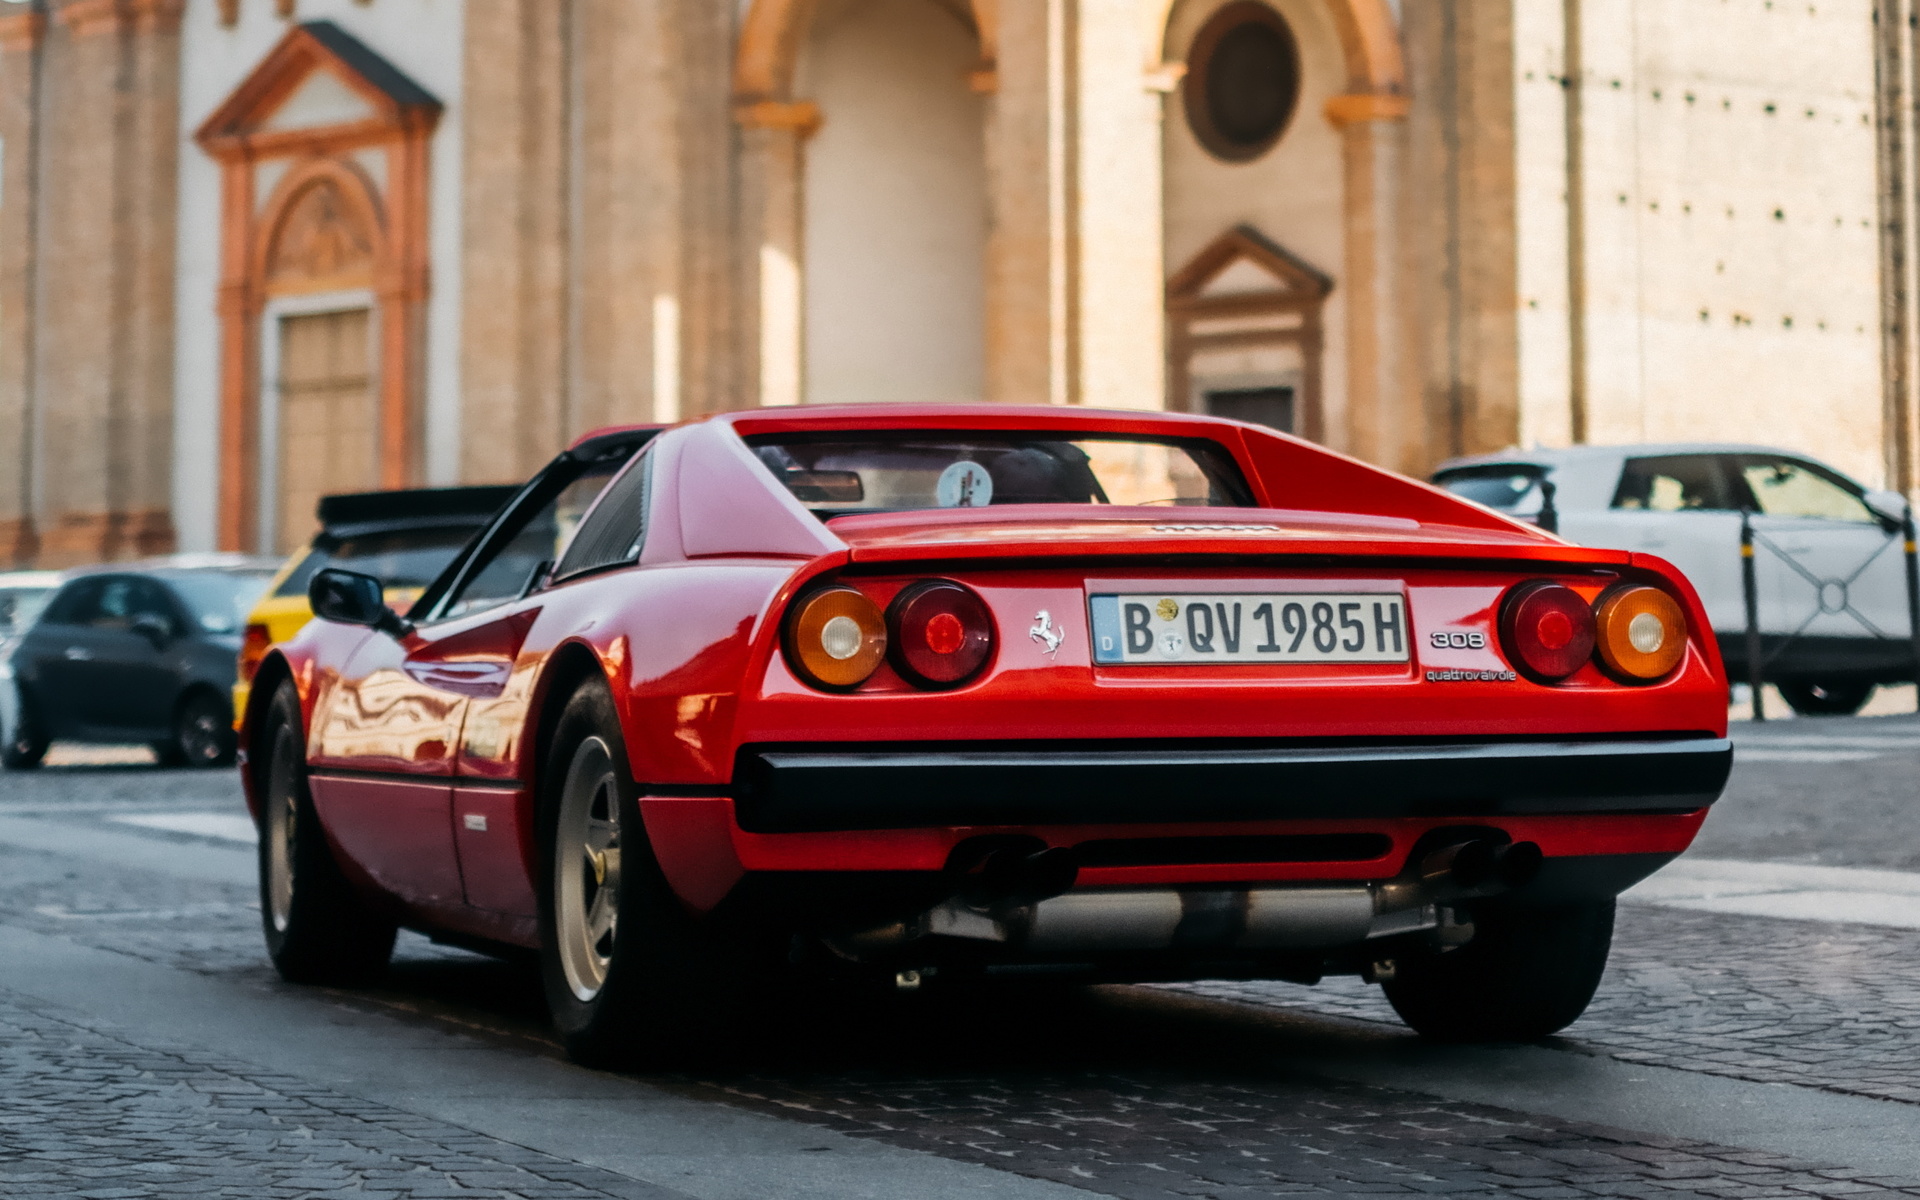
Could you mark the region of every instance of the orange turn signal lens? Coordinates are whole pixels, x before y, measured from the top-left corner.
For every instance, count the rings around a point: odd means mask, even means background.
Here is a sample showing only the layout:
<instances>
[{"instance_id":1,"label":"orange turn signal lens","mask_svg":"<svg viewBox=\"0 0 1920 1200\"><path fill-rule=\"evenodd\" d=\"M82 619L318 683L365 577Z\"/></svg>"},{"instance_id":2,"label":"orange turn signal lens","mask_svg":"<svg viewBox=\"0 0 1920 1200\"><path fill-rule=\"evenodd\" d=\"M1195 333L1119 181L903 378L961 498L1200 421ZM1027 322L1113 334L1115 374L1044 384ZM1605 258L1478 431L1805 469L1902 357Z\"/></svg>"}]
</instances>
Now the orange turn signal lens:
<instances>
[{"instance_id":1,"label":"orange turn signal lens","mask_svg":"<svg viewBox=\"0 0 1920 1200\"><path fill-rule=\"evenodd\" d=\"M806 682L828 689L841 690L856 687L872 676L886 657L888 639L885 618L876 604L864 594L850 587L833 586L811 594L792 609L787 624L785 641L790 663Z\"/></svg>"},{"instance_id":2,"label":"orange turn signal lens","mask_svg":"<svg viewBox=\"0 0 1920 1200\"><path fill-rule=\"evenodd\" d=\"M1601 661L1613 674L1629 681L1642 682L1656 680L1672 672L1684 657L1687 640L1687 621L1681 605L1665 592L1649 586L1624 586L1604 595L1596 607L1597 649Z\"/></svg>"}]
</instances>

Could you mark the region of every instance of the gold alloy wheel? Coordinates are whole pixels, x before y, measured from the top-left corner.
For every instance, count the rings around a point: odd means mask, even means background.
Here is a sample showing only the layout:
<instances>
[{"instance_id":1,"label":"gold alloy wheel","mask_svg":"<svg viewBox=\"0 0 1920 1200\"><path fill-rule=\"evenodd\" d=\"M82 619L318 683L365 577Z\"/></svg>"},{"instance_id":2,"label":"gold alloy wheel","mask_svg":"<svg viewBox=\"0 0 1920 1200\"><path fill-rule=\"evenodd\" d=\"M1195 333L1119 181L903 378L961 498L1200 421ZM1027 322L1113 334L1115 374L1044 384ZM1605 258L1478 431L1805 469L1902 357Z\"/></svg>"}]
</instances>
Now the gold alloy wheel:
<instances>
[{"instance_id":1,"label":"gold alloy wheel","mask_svg":"<svg viewBox=\"0 0 1920 1200\"><path fill-rule=\"evenodd\" d=\"M285 933L289 925L295 880L293 847L297 829L298 809L296 780L297 756L293 731L283 724L276 732L270 763L267 794L265 798L265 834L267 846L267 895L270 918L276 933Z\"/></svg>"},{"instance_id":2,"label":"gold alloy wheel","mask_svg":"<svg viewBox=\"0 0 1920 1200\"><path fill-rule=\"evenodd\" d=\"M562 786L554 850L555 930L560 960L570 992L583 1003L594 1001L605 984L614 951L621 890L620 801L613 756L606 742L597 736L585 739L576 750Z\"/></svg>"}]
</instances>

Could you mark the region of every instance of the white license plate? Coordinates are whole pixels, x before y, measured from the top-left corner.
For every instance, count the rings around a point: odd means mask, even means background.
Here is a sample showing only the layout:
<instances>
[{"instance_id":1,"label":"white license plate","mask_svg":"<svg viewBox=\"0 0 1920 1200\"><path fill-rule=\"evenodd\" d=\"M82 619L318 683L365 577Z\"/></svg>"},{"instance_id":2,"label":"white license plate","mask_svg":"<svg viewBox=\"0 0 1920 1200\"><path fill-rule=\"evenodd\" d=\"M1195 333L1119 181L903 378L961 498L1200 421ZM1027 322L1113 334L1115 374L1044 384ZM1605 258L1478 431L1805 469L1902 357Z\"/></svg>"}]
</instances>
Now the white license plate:
<instances>
[{"instance_id":1,"label":"white license plate","mask_svg":"<svg viewBox=\"0 0 1920 1200\"><path fill-rule=\"evenodd\" d=\"M1409 636L1403 596L1378 593L1162 594L1096 594L1089 598L1096 664L1322 663L1403 663L1409 660Z\"/></svg>"}]
</instances>

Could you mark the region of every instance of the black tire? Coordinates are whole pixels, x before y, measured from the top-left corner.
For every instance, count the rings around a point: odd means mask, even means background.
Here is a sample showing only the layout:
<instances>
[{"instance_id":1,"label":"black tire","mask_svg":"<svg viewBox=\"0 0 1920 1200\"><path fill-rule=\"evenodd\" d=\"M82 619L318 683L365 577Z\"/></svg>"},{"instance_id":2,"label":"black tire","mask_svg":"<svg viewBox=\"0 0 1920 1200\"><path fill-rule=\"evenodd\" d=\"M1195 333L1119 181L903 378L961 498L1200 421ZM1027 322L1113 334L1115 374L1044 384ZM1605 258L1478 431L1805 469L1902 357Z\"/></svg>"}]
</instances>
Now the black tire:
<instances>
[{"instance_id":1,"label":"black tire","mask_svg":"<svg viewBox=\"0 0 1920 1200\"><path fill-rule=\"evenodd\" d=\"M1779 682L1777 686L1783 698L1796 713L1805 716L1849 716L1858 713L1870 700L1876 689L1873 683L1823 683L1815 681L1796 680Z\"/></svg>"},{"instance_id":2,"label":"black tire","mask_svg":"<svg viewBox=\"0 0 1920 1200\"><path fill-rule=\"evenodd\" d=\"M14 725L0 748L0 765L10 770L26 770L41 767L50 742L42 731L38 720L27 697L20 693Z\"/></svg>"},{"instance_id":3,"label":"black tire","mask_svg":"<svg viewBox=\"0 0 1920 1200\"><path fill-rule=\"evenodd\" d=\"M571 1058L588 1066L656 1067L708 1061L739 995L742 959L689 915L672 892L647 841L637 804L638 794L612 699L604 683L592 680L571 696L559 719L543 773L539 822L539 902L542 980L555 1029Z\"/></svg>"},{"instance_id":4,"label":"black tire","mask_svg":"<svg viewBox=\"0 0 1920 1200\"><path fill-rule=\"evenodd\" d=\"M173 738L155 751L163 765L205 768L231 766L236 758L237 738L233 730L230 708L226 701L210 692L196 691L183 698L175 713Z\"/></svg>"},{"instance_id":5,"label":"black tire","mask_svg":"<svg viewBox=\"0 0 1920 1200\"><path fill-rule=\"evenodd\" d=\"M1445 1042L1526 1042L1546 1037L1568 1026L1583 1013L1595 993L1608 958L1614 921L1613 900L1547 908L1485 907L1474 915L1475 937L1466 945L1450 952L1409 955L1397 960L1394 977L1383 984L1385 995L1405 1022L1424 1037Z\"/></svg>"},{"instance_id":6,"label":"black tire","mask_svg":"<svg viewBox=\"0 0 1920 1200\"><path fill-rule=\"evenodd\" d=\"M268 954L279 973L290 982L329 986L353 986L379 978L388 964L396 935L396 924L377 915L355 891L336 862L316 815L308 786L299 703L292 682L283 682L270 704L254 747L253 764L261 806L259 852L260 906Z\"/></svg>"}]
</instances>

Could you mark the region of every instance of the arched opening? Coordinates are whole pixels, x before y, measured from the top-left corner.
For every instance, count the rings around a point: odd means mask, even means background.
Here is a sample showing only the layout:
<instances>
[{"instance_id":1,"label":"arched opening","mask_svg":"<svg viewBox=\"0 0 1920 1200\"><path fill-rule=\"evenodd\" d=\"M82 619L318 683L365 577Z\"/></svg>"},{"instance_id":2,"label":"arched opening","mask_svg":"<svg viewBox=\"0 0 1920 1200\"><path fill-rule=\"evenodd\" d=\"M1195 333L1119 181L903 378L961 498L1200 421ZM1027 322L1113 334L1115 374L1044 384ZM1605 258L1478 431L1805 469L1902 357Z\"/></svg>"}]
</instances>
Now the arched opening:
<instances>
[{"instance_id":1,"label":"arched opening","mask_svg":"<svg viewBox=\"0 0 1920 1200\"><path fill-rule=\"evenodd\" d=\"M802 234L805 399L810 403L979 400L984 392L984 270L987 230L984 106L968 81L983 59L982 44L967 0L822 0L801 49L794 92L818 105L823 124L806 146Z\"/></svg>"},{"instance_id":2,"label":"arched opening","mask_svg":"<svg viewBox=\"0 0 1920 1200\"><path fill-rule=\"evenodd\" d=\"M1170 95L1162 132L1166 262L1177 270L1169 294L1169 404L1173 408L1248 416L1344 447L1346 333L1343 289L1332 289L1325 276L1344 271L1348 196L1340 131L1321 115L1349 86L1350 57L1326 0L1185 0L1171 11L1165 52L1185 67L1183 86ZM1276 277L1288 280L1289 295L1316 292L1309 310L1267 303L1280 293ZM1308 327L1281 338L1264 326L1283 315ZM1288 248L1236 234L1254 229ZM1202 296L1194 280L1203 276L1212 291ZM1315 289L1300 282L1310 277L1324 282Z\"/></svg>"},{"instance_id":3,"label":"arched opening","mask_svg":"<svg viewBox=\"0 0 1920 1200\"><path fill-rule=\"evenodd\" d=\"M348 166L332 160L316 160L295 168L272 202L260 257L265 301L260 328L262 376L257 416L261 549L285 555L311 536L317 500L328 493L372 490L380 486L385 448L377 383L373 290L383 243L370 187Z\"/></svg>"}]
</instances>

